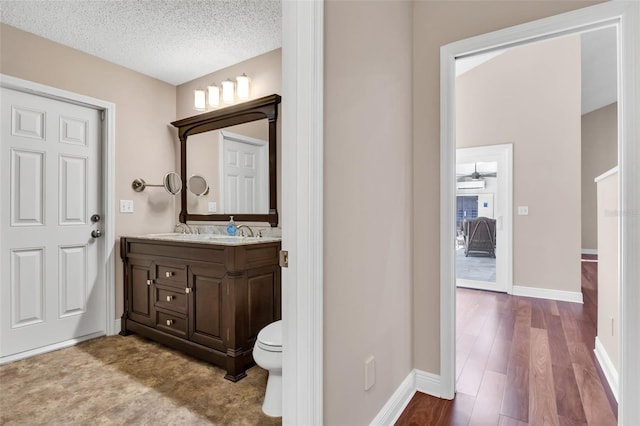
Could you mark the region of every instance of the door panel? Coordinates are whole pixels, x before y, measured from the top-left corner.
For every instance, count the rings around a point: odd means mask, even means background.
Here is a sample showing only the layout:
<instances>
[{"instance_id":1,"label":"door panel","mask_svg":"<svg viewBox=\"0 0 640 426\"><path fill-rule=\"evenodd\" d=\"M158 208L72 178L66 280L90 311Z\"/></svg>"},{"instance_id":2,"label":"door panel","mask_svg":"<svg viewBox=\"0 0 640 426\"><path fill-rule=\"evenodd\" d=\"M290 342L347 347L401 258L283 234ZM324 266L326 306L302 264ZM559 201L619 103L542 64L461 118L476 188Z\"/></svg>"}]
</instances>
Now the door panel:
<instances>
[{"instance_id":1,"label":"door panel","mask_svg":"<svg viewBox=\"0 0 640 426\"><path fill-rule=\"evenodd\" d=\"M268 142L224 131L221 144L223 161L221 165L222 177L223 211L238 213L267 213L269 208L267 196L269 191L268 184Z\"/></svg>"},{"instance_id":2,"label":"door panel","mask_svg":"<svg viewBox=\"0 0 640 426\"><path fill-rule=\"evenodd\" d=\"M102 215L100 182L101 126L100 112L94 109L9 89L1 88L0 135L2 142L0 154L0 235L3 243L0 258L0 358L106 331L106 302L105 283L98 274L98 257L102 256L103 248L91 235L92 229L101 229L100 223L92 224L88 218L95 213Z\"/></svg>"}]
</instances>

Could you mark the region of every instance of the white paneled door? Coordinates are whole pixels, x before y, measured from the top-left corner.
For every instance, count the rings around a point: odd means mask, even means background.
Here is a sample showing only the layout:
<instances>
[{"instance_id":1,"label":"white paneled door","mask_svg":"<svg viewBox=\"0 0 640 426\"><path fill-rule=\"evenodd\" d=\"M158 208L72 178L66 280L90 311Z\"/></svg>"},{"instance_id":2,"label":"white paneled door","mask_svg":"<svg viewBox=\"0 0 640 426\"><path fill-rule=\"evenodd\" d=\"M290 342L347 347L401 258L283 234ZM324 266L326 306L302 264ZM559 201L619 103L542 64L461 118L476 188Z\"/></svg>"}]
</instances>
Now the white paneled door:
<instances>
[{"instance_id":1,"label":"white paneled door","mask_svg":"<svg viewBox=\"0 0 640 426\"><path fill-rule=\"evenodd\" d=\"M221 164L223 211L227 212L248 213L268 213L269 209L268 200L269 189L268 185L268 142L242 135L226 132L221 132L222 160Z\"/></svg>"},{"instance_id":2,"label":"white paneled door","mask_svg":"<svg viewBox=\"0 0 640 426\"><path fill-rule=\"evenodd\" d=\"M0 360L19 358L25 353L106 332L105 282L98 273L101 250L99 242L103 219L100 174L101 136L101 111L6 88L1 88L0 236L2 240L0 258Z\"/></svg>"}]
</instances>

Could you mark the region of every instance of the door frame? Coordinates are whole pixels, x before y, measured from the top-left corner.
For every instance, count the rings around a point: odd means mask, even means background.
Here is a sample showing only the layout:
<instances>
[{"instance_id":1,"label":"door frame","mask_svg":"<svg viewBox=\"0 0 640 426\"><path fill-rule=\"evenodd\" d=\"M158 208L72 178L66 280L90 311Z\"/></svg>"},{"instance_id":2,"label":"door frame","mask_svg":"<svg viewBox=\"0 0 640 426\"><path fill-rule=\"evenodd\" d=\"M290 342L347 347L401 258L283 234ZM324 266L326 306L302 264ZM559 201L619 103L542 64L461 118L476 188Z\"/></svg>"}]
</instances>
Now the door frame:
<instances>
[{"instance_id":1,"label":"door frame","mask_svg":"<svg viewBox=\"0 0 640 426\"><path fill-rule=\"evenodd\" d=\"M324 0L307 1L283 1L282 66L283 70L282 123L282 248L289 252L288 267L282 269L283 366L283 425L321 425L323 421L323 128L323 80Z\"/></svg>"},{"instance_id":2,"label":"door frame","mask_svg":"<svg viewBox=\"0 0 640 426\"><path fill-rule=\"evenodd\" d=\"M115 183L115 104L106 101L6 75L0 73L0 87L6 88L67 103L84 106L103 112L104 116L101 133L102 137L101 158L100 165L102 172L100 177L102 194L103 218L103 238L98 239L100 258L98 262L98 275L105 281L105 298L104 302L106 307L105 330L105 335L115 335L119 330L119 321L115 315ZM23 353L21 358L46 352L75 344L84 340L80 338L67 341ZM3 245L0 241L0 251ZM14 356L11 360L19 359Z\"/></svg>"},{"instance_id":3,"label":"door frame","mask_svg":"<svg viewBox=\"0 0 640 426\"><path fill-rule=\"evenodd\" d=\"M569 34L610 26L617 27L618 45L618 155L620 175L620 262L619 266L620 340L620 378L618 416L619 424L640 424L640 381L640 366L636 363L640 356L640 327L634 326L640 323L640 267L635 261L640 257L640 193L636 186L640 179L640 126L635 122L640 113L640 2L612 1L455 42L442 47L440 56L441 88L441 211L441 270L440 367L442 396L451 400L455 394L455 306L454 243L449 231L455 226L453 213L455 196L455 59L461 57Z\"/></svg>"},{"instance_id":4,"label":"door frame","mask_svg":"<svg viewBox=\"0 0 640 426\"><path fill-rule=\"evenodd\" d=\"M513 294L513 172L513 143L474 147L456 148L456 164L460 156L463 162L470 160L486 162L491 161L497 161L497 184L498 188L496 196L497 202L494 198L494 215L497 221L497 226L496 246L505 248L499 249L499 253L496 257L496 284L492 286L481 282L467 281L467 285L461 285L456 282L458 278L454 277L456 286L505 292L509 294ZM459 155L458 151L464 151Z\"/></svg>"}]
</instances>

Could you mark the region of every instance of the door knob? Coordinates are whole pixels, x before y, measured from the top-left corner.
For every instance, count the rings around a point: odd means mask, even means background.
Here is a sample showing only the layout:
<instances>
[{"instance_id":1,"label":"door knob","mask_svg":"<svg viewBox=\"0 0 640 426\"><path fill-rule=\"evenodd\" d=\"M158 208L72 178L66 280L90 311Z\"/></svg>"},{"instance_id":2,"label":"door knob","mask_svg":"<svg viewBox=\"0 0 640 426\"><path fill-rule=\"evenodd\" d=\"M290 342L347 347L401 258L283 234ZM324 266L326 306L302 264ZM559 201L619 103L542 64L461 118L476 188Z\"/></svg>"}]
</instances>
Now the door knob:
<instances>
[{"instance_id":1,"label":"door knob","mask_svg":"<svg viewBox=\"0 0 640 426\"><path fill-rule=\"evenodd\" d=\"M98 229L91 231L91 236L94 238L98 238L102 236L102 232Z\"/></svg>"}]
</instances>

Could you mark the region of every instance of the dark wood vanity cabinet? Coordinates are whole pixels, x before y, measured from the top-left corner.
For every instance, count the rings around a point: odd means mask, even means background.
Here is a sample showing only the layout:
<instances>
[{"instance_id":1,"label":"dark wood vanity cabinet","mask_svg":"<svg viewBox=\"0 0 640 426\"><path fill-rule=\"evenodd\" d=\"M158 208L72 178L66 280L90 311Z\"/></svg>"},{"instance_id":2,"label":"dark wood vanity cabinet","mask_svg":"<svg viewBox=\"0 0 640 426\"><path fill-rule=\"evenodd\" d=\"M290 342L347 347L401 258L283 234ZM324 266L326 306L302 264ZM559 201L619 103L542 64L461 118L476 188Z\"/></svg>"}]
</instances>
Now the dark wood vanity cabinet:
<instances>
[{"instance_id":1,"label":"dark wood vanity cabinet","mask_svg":"<svg viewBox=\"0 0 640 426\"><path fill-rule=\"evenodd\" d=\"M121 334L136 333L226 369L225 378L235 382L246 376L246 369L253 364L252 351L258 332L266 325L281 318L281 278L278 260L280 245L278 241L241 245L228 245L148 239L147 238L121 238L121 254L124 264L124 309Z\"/></svg>"}]
</instances>

